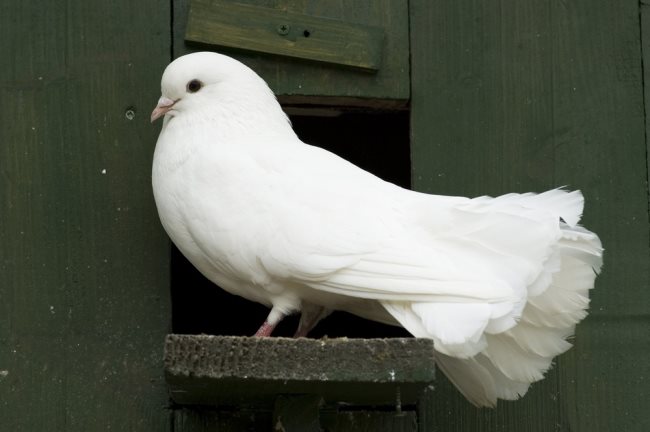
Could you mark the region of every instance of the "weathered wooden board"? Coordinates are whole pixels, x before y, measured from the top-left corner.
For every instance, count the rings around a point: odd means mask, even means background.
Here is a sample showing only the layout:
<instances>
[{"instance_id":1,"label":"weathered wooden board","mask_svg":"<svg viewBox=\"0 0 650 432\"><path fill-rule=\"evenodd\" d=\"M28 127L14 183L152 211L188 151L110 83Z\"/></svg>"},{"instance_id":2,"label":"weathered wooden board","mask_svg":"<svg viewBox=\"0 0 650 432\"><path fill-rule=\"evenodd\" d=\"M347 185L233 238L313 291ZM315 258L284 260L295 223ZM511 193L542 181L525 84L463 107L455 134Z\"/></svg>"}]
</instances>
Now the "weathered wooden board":
<instances>
[{"instance_id":1,"label":"weathered wooden board","mask_svg":"<svg viewBox=\"0 0 650 432\"><path fill-rule=\"evenodd\" d=\"M329 65L306 60L217 48L210 46L187 43L184 39L188 18L189 0L173 0L174 51L174 58L193 51L213 50L236 57L260 74L285 104L301 104L352 105L377 108L404 108L409 98L408 2L403 0L297 0L288 2L283 0L238 0L232 3L270 8L283 12L300 14L381 29L384 33L380 67L376 73L342 68L338 65Z\"/></svg>"},{"instance_id":2,"label":"weathered wooden board","mask_svg":"<svg viewBox=\"0 0 650 432\"><path fill-rule=\"evenodd\" d=\"M158 223L151 194L150 162L158 128L150 126L147 116L159 96L159 75L169 58L169 4L152 1L138 2L86 1L68 5L31 1L4 1L0 7L0 57L4 59L0 76L0 428L7 431L163 431L169 428L168 400L162 365L163 340L169 324L168 281L168 242Z\"/></svg>"},{"instance_id":3,"label":"weathered wooden board","mask_svg":"<svg viewBox=\"0 0 650 432\"><path fill-rule=\"evenodd\" d=\"M168 335L165 347L165 369L172 399L181 405L272 405L279 394L294 395L316 395L328 402L368 405L385 405L415 403L423 389L433 382L435 374L432 340L408 338L366 339L347 339L267 338L199 335Z\"/></svg>"},{"instance_id":4,"label":"weathered wooden board","mask_svg":"<svg viewBox=\"0 0 650 432\"><path fill-rule=\"evenodd\" d=\"M185 37L188 41L247 51L254 53L271 54L337 65L375 72L380 68L383 40L383 29L376 27L370 27L359 24L278 10L273 8L255 6L217 0L191 0Z\"/></svg>"},{"instance_id":5,"label":"weathered wooden board","mask_svg":"<svg viewBox=\"0 0 650 432\"><path fill-rule=\"evenodd\" d=\"M169 335L166 340L165 359L166 376L173 401L183 405L191 405L192 409L174 409L174 431L254 430L259 431L283 430L287 432L330 431L417 431L417 415L413 408L422 391L430 386L435 374L432 341L421 339L315 339L268 338L193 335Z\"/></svg>"},{"instance_id":6,"label":"weathered wooden board","mask_svg":"<svg viewBox=\"0 0 650 432\"><path fill-rule=\"evenodd\" d=\"M420 412L427 430L461 431L537 431L650 430L650 417L646 414L650 364L647 360L650 315L648 207L647 173L638 2L630 0L618 2L577 0L568 2L557 1L461 2L449 0L437 2L411 1L412 118L413 185L416 189L438 193L471 196L529 190L538 191L563 185L583 189L586 199L584 224L600 234L605 248L605 268L592 295L591 316L577 328L576 347L560 358L554 370L521 401L500 404L497 410L475 410L448 384L439 379L430 409Z\"/></svg>"}]
</instances>

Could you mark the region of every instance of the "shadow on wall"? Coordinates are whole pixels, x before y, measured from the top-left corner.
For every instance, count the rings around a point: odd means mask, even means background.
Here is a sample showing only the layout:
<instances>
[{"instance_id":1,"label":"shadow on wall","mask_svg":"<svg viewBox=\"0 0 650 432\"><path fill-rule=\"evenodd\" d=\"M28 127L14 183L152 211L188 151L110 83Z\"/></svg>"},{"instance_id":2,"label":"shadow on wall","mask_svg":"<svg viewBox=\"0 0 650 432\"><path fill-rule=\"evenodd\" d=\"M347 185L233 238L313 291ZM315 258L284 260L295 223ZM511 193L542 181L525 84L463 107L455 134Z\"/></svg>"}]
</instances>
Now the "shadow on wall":
<instances>
[{"instance_id":1,"label":"shadow on wall","mask_svg":"<svg viewBox=\"0 0 650 432\"><path fill-rule=\"evenodd\" d=\"M291 118L295 131L304 142L323 147L335 153L386 180L407 188L410 186L409 116L407 112L392 113L346 113L336 117L319 117L295 116ZM266 307L226 293L206 279L173 246L171 255L172 263L172 332L180 334L252 335L265 319L269 311ZM321 337L325 335L332 337L395 337L409 335L405 330L365 320L343 312L335 312L319 324L311 333L310 337ZM286 317L273 334L277 336L292 336L297 326L299 316Z\"/></svg>"}]
</instances>

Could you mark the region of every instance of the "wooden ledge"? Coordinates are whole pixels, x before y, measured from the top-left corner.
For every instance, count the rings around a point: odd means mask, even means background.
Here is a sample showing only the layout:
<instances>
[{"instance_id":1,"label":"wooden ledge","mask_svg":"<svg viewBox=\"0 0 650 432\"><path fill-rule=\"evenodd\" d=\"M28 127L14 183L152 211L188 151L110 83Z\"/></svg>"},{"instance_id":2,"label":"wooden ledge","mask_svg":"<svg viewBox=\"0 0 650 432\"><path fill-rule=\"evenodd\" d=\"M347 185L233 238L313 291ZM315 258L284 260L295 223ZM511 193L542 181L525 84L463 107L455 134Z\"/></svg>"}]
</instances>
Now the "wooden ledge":
<instances>
[{"instance_id":1,"label":"wooden ledge","mask_svg":"<svg viewBox=\"0 0 650 432\"><path fill-rule=\"evenodd\" d=\"M165 372L173 400L178 404L212 405L273 404L278 395L318 395L328 402L342 402L366 405L392 405L396 403L415 403L425 387L433 382L435 375L432 341L427 339L401 338L377 339L314 339L268 338L172 334L167 336L165 346Z\"/></svg>"}]
</instances>

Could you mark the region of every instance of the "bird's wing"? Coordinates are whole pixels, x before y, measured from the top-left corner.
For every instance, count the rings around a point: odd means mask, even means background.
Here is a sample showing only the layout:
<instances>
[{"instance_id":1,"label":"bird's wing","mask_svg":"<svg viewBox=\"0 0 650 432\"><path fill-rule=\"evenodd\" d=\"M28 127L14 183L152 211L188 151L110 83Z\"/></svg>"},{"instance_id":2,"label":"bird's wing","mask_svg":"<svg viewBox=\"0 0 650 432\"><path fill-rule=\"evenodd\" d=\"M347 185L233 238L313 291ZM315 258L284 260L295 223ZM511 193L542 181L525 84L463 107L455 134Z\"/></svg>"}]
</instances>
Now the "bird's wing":
<instances>
[{"instance_id":1,"label":"bird's wing","mask_svg":"<svg viewBox=\"0 0 650 432\"><path fill-rule=\"evenodd\" d=\"M514 300L514 292L505 280L492 279L473 274L469 270L472 266L472 262L465 262L469 269L464 273L455 261L450 259L440 250L402 244L380 244L373 250L364 249L367 244L354 247L347 238L337 243L336 236L329 236L330 244L312 247L294 236L282 239L277 237L275 242L266 249L260 258L262 264L272 277L298 282L314 289L342 295L375 300L459 302L480 300L491 303ZM319 229L317 225L312 229Z\"/></svg>"},{"instance_id":2,"label":"bird's wing","mask_svg":"<svg viewBox=\"0 0 650 432\"><path fill-rule=\"evenodd\" d=\"M291 195L285 197L287 205L277 206L272 234L259 256L259 260L271 277L300 283L314 289L347 296L379 300L438 301L470 301L499 302L513 299L513 290L506 280L469 269L486 266L478 260L475 265L476 254L464 256L461 250L450 254L446 242L429 241L449 224L453 206L466 201L458 198L424 196L389 184L322 150L303 145L304 154L296 154L303 149L296 149L295 160L289 160L286 169L305 170L282 178L302 178L302 182L281 188ZM430 220L423 226L419 220L420 201L426 199ZM310 163L310 158L317 158L318 162Z\"/></svg>"}]
</instances>

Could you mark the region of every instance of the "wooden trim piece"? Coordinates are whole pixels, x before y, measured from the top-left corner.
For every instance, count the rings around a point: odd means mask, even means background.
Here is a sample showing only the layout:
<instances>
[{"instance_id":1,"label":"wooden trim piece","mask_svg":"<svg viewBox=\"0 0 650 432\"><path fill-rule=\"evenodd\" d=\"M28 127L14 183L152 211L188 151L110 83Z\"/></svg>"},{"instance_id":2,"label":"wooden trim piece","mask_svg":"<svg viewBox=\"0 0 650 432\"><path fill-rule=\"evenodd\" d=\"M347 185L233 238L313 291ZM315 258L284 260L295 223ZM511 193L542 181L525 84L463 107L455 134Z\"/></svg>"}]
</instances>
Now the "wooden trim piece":
<instances>
[{"instance_id":1,"label":"wooden trim piece","mask_svg":"<svg viewBox=\"0 0 650 432\"><path fill-rule=\"evenodd\" d=\"M285 11L270 8L213 0L191 0L185 39L193 42L309 60L349 67L375 73L380 67L384 34L381 28Z\"/></svg>"}]
</instances>

